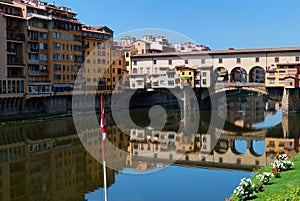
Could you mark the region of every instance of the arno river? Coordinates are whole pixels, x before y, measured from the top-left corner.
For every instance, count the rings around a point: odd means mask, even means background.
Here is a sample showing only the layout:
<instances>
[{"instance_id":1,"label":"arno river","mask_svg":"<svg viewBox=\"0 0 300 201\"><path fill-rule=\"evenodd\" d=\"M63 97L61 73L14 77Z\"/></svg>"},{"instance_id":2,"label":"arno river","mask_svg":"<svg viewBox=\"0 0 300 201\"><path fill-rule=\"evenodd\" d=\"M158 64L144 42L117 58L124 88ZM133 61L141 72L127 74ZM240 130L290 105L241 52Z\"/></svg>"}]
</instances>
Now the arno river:
<instances>
[{"instance_id":1,"label":"arno river","mask_svg":"<svg viewBox=\"0 0 300 201\"><path fill-rule=\"evenodd\" d=\"M254 169L271 163L275 156L280 153L293 154L299 150L299 115L282 116L279 104L262 96L256 97L245 97L229 99L227 103L226 120L223 128L213 129L207 133L210 123L209 112L201 112L198 133L178 132L178 122L180 118L177 111L167 111L169 122L161 133L150 127L142 129L126 128L127 135L116 126L111 116L107 113L107 132L108 142L106 150L108 189L108 200L119 201L127 201L154 200L158 201L207 200L223 200L230 195L243 177L251 177ZM52 200L103 200L103 170L101 152L101 134L98 127L93 126L90 122L89 115L84 115L81 120L84 127L76 130L73 118L58 119L19 124L1 125L0 130L0 200L8 201L21 200L43 201ZM140 124L146 124L143 111L131 111L132 117Z\"/></svg>"}]
</instances>

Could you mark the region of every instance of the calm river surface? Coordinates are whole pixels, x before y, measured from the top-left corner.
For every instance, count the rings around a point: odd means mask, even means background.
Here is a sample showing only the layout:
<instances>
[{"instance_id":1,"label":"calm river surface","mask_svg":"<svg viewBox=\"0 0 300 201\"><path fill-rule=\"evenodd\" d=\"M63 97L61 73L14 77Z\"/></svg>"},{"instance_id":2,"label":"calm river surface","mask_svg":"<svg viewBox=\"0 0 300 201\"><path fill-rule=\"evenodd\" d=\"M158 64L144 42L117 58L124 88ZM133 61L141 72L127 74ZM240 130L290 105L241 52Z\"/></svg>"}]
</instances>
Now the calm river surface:
<instances>
[{"instance_id":1,"label":"calm river surface","mask_svg":"<svg viewBox=\"0 0 300 201\"><path fill-rule=\"evenodd\" d=\"M162 131L157 131L155 127L135 128L117 125L110 114L107 114L107 142L105 152L107 163L108 200L117 201L177 201L224 200L231 195L234 189L239 184L241 177L252 177L252 171L256 168L270 164L276 155L282 153L292 154L299 151L299 115L282 116L278 103L273 102L262 96L237 98L228 100L226 110L222 112L226 114L224 127L209 129L211 112L201 112L198 131L190 134L188 129L180 130L181 115L176 111L168 111L166 115L167 123ZM58 200L70 200L74 201L87 200L104 200L102 154L102 146L101 133L98 126L93 124L94 115L82 115L75 119L69 118L50 120L31 123L4 125L0 126L0 200L8 201L27 200L37 201ZM131 116L136 123L142 126L149 124L144 111L132 111ZM190 124L194 120L186 118Z\"/></svg>"}]
</instances>

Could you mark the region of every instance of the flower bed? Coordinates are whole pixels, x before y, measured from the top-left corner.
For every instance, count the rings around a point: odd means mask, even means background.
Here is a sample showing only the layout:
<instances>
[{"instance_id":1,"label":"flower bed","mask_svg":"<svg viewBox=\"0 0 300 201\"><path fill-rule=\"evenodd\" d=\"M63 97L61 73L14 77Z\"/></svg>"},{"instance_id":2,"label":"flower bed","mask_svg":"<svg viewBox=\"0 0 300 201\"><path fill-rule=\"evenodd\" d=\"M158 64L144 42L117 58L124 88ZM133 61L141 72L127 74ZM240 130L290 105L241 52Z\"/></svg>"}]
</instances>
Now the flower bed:
<instances>
[{"instance_id":1,"label":"flower bed","mask_svg":"<svg viewBox=\"0 0 300 201\"><path fill-rule=\"evenodd\" d=\"M294 201L300 201L300 152L294 158L294 162L291 161L293 160L285 155L278 156L276 160L270 166L259 169L251 180L251 182L247 178L242 180L247 182L256 188L251 189L256 193L251 193L252 196L241 196L241 194L244 190L244 195L246 195L245 190L250 192L251 191L244 188L245 184L241 182L239 186L235 190L233 195L227 200L231 201L248 200L275 201L280 200L285 201L289 200Z\"/></svg>"}]
</instances>

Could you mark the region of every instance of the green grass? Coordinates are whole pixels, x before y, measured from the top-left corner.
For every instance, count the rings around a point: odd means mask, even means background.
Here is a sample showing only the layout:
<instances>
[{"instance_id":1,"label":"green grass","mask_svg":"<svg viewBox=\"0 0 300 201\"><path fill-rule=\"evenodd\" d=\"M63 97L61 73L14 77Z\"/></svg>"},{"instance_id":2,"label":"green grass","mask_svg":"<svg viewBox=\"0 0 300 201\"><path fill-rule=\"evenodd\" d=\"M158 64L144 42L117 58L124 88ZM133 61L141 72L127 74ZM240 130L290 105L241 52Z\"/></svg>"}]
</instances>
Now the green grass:
<instances>
[{"instance_id":1,"label":"green grass","mask_svg":"<svg viewBox=\"0 0 300 201\"><path fill-rule=\"evenodd\" d=\"M299 190L300 184L300 152L293 157L294 166L292 170L284 171L281 172L281 178L277 178L273 177L269 185L264 185L264 189L263 192L258 193L256 198L251 200L258 201L274 201L295 200L300 200L300 188ZM264 172L271 172L272 170L272 166L267 166L269 167L264 167L256 171L252 179L252 180L254 184L259 183L261 183L256 177L257 174L261 174ZM231 197L233 200L237 201L239 200L236 195L233 194ZM296 190L298 194L293 196L292 200L289 196L289 200L287 197L294 193L294 195Z\"/></svg>"}]
</instances>

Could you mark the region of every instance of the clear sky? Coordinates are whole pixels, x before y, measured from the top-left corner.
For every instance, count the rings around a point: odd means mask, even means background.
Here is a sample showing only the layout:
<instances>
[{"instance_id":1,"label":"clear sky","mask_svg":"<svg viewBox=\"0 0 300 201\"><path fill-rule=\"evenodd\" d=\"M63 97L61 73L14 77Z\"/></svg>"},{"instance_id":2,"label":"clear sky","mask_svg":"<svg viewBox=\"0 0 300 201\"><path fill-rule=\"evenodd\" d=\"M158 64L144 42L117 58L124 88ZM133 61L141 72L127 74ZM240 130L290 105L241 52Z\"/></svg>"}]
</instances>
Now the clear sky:
<instances>
[{"instance_id":1,"label":"clear sky","mask_svg":"<svg viewBox=\"0 0 300 201\"><path fill-rule=\"evenodd\" d=\"M165 0L153 0L149 1L137 0L55 0L56 5L64 5L72 8L73 11L78 12L78 16L79 20L88 25L106 25L115 31L115 35L131 30L145 28L160 28L167 29L178 32L187 36L200 44L207 45L213 49L228 49L229 47L240 48L282 47L295 46L300 46L300 0L234 0L187 0L183 1Z\"/></svg>"}]
</instances>

